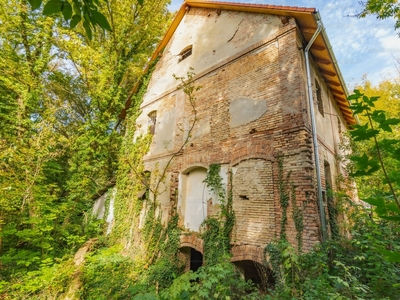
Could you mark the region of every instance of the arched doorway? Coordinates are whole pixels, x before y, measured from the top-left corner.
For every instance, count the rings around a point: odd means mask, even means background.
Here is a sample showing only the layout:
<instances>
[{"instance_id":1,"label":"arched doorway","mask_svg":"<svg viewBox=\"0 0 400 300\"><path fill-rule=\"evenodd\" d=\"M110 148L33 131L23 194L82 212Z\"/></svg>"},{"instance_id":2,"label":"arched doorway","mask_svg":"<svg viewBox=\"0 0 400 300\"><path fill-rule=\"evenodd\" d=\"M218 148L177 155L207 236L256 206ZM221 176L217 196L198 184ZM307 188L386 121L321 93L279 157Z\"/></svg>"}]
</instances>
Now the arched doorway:
<instances>
[{"instance_id":1,"label":"arched doorway","mask_svg":"<svg viewBox=\"0 0 400 300\"><path fill-rule=\"evenodd\" d=\"M190 270L194 272L196 272L203 264L203 254L195 249L191 247L181 247L180 249L180 253L183 260L185 264L185 272L189 271Z\"/></svg>"},{"instance_id":2,"label":"arched doorway","mask_svg":"<svg viewBox=\"0 0 400 300\"><path fill-rule=\"evenodd\" d=\"M244 260L240 261L237 261L233 263L242 274L246 282L250 280L263 292L267 292L269 290L274 288L275 284L275 279L272 272L269 268L264 265L254 261L250 260Z\"/></svg>"}]
</instances>

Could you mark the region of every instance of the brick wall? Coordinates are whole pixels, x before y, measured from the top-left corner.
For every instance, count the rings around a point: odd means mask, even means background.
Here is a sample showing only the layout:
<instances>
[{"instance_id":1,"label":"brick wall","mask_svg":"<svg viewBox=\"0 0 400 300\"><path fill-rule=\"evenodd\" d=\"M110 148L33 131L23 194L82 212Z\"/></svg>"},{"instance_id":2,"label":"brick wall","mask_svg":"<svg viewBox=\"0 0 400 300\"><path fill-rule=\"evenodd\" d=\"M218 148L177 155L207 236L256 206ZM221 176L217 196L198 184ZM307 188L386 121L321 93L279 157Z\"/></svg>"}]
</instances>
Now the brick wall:
<instances>
[{"instance_id":1,"label":"brick wall","mask_svg":"<svg viewBox=\"0 0 400 300\"><path fill-rule=\"evenodd\" d=\"M315 194L315 185L310 130L306 123L307 105L306 92L299 54L296 26L292 19L286 26L281 26L277 32L240 53L197 75L194 84L203 87L197 94L196 107L198 114L197 125L188 145L184 149L174 160L169 172L175 174L180 173L190 166L206 166L213 163L226 164L235 171L233 181L234 207L237 218L233 242L238 245L256 245L263 246L279 236L281 214L278 187L278 157L283 156L285 174L291 170L291 179L296 187L296 198L298 207L304 207L304 250L310 250L319 239L319 222ZM151 167L156 165L158 160L164 159L181 147L187 125L193 120L192 110L182 91L172 90L148 106L156 107L160 114L171 109L175 109L176 124L173 125L174 135L173 146L162 153L151 151L146 157L146 164ZM259 118L235 127L231 126L232 111L229 104L237 98L249 99L255 103L265 101L267 109ZM289 241L296 247L296 233L289 206L287 233ZM164 192L170 194L172 204L174 200L178 176L172 175L171 188Z\"/></svg>"}]
</instances>

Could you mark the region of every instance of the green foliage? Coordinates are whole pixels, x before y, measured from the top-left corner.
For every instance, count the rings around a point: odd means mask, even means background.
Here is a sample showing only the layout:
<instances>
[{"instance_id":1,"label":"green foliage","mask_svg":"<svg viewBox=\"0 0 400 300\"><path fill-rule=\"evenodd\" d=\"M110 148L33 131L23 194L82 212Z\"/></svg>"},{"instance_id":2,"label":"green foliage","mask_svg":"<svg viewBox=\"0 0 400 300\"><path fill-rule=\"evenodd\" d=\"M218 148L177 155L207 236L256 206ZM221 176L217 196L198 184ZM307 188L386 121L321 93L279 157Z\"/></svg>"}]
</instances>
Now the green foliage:
<instances>
[{"instance_id":1,"label":"green foliage","mask_svg":"<svg viewBox=\"0 0 400 300\"><path fill-rule=\"evenodd\" d=\"M117 245L109 248L101 248L98 250L87 255L85 259L86 260L82 278L83 281L82 298L87 299L126 299L132 296L131 292L132 284L137 267L131 259L121 254L120 253L122 247Z\"/></svg>"},{"instance_id":2,"label":"green foliage","mask_svg":"<svg viewBox=\"0 0 400 300\"><path fill-rule=\"evenodd\" d=\"M363 11L357 16L364 17L368 15L375 15L379 19L385 19L393 17L395 19L395 23L394 28L399 30L400 26L400 6L397 0L368 0L367 2L361 1L359 3L364 6Z\"/></svg>"},{"instance_id":3,"label":"green foliage","mask_svg":"<svg viewBox=\"0 0 400 300\"><path fill-rule=\"evenodd\" d=\"M363 125L355 125L350 134L354 142L358 142L353 148L355 153L349 157L353 164L354 171L351 176L367 178L371 176L378 179L383 184L377 189L369 187L367 196L362 195L361 199L374 207L374 212L381 218L387 220L391 220L398 224L400 220L400 201L398 198L400 187L400 178L399 174L400 168L400 152L398 134L399 131L396 125L400 124L400 118L392 118L387 116L387 112L374 107L380 97L369 97L365 95L358 90L354 90L354 94L348 97L355 115L359 115L367 122ZM387 249L381 249L380 253L386 256L389 261L400 261L400 254L394 251Z\"/></svg>"},{"instance_id":4,"label":"green foliage","mask_svg":"<svg viewBox=\"0 0 400 300\"><path fill-rule=\"evenodd\" d=\"M229 253L230 247L230 238L235 222L235 217L232 205L233 205L232 188L232 174L230 174L230 188L227 195L222 183L222 177L219 175L220 171L220 164L211 164L209 168L206 179L204 181L209 189L216 194L220 203L220 214L216 217L208 217L203 223L205 230L202 236L204 243L205 263L208 265L214 265L218 263Z\"/></svg>"},{"instance_id":5,"label":"green foliage","mask_svg":"<svg viewBox=\"0 0 400 300\"><path fill-rule=\"evenodd\" d=\"M168 24L170 15L165 9L166 1L148 1L135 11L136 1L96 3L98 12L109 17L112 34L94 30L92 41L88 45L83 28L79 25L73 33L58 18L46 18L37 10L31 10L27 1L10 0L3 3L0 15L0 121L4 128L0 132L0 277L2 282L23 282L24 286L29 287L33 278L24 275L34 272L45 274L44 264L51 266L62 257L70 257L87 238L104 233L104 222L91 218L92 201L115 184L120 146L126 129L122 127L117 131L113 130L118 121L118 116L134 82L140 78L148 58ZM74 19L78 13L73 9L73 16L67 1L63 1L61 11L66 19ZM58 1L49 1L46 5L46 13L58 12L60 8ZM94 15L95 25L105 21L95 12L91 11ZM32 7L39 7L41 2L32 0ZM90 0L82 4L82 20L84 5L90 5Z\"/></svg>"},{"instance_id":6,"label":"green foliage","mask_svg":"<svg viewBox=\"0 0 400 300\"><path fill-rule=\"evenodd\" d=\"M161 292L161 299L244 299L259 299L259 295L255 290L251 283L247 283L241 279L239 274L234 268L227 257L220 263L199 268L199 270L195 272L188 272L176 279L169 288Z\"/></svg>"},{"instance_id":7,"label":"green foliage","mask_svg":"<svg viewBox=\"0 0 400 300\"><path fill-rule=\"evenodd\" d=\"M280 225L281 226L280 233L280 240L286 240L286 227L288 222L287 213L288 208L290 203L292 207L292 215L296 231L296 237L298 245L298 251L301 252L302 250L302 237L304 228L303 219L303 211L308 203L304 203L304 208L297 207L296 195L296 191L294 183L290 181L291 171L287 172L286 176L284 176L283 160L283 156L278 157L278 184L280 205L282 209L282 215Z\"/></svg>"},{"instance_id":8,"label":"green foliage","mask_svg":"<svg viewBox=\"0 0 400 300\"><path fill-rule=\"evenodd\" d=\"M323 245L318 245L315 250L304 254L299 254L284 240L269 244L267 250L277 283L276 287L266 299L396 299L400 291L397 283L400 278L400 265L388 262L379 250L385 248L398 249L399 243L399 237L393 238L393 232L386 221L377 222L370 219L367 211L360 207L355 209L350 217L354 219L356 225L351 232L352 240L341 237L327 242Z\"/></svg>"},{"instance_id":9,"label":"green foliage","mask_svg":"<svg viewBox=\"0 0 400 300\"><path fill-rule=\"evenodd\" d=\"M100 10L102 6L109 5L108 0L103 3L97 0L74 0L70 1L62 0L49 0L44 4L43 11L43 15L50 16L61 13L65 21L69 23L71 29L75 28L83 20L83 26L86 32L87 37L91 40L92 38L92 32L98 25L102 30L113 31L106 17ZM41 7L43 0L28 0L33 11ZM137 0L136 9L143 4L143 0Z\"/></svg>"},{"instance_id":10,"label":"green foliage","mask_svg":"<svg viewBox=\"0 0 400 300\"><path fill-rule=\"evenodd\" d=\"M0 295L6 299L56 299L66 292L70 281L74 278L75 274L74 264L72 260L67 260L55 263L51 260L43 261L41 265L37 270L25 273L27 274L13 276L11 282L3 282L3 285L0 284Z\"/></svg>"},{"instance_id":11,"label":"green foliage","mask_svg":"<svg viewBox=\"0 0 400 300\"><path fill-rule=\"evenodd\" d=\"M286 176L286 180L284 179L283 164L283 158L282 156L278 158L278 171L279 169L278 178L278 183L279 195L280 205L282 209L282 215L280 225L281 228L280 233L281 238L284 239L286 238L286 234L287 216L287 209L289 205L290 195L290 193L288 187L289 180L290 176L290 172L288 172Z\"/></svg>"}]
</instances>

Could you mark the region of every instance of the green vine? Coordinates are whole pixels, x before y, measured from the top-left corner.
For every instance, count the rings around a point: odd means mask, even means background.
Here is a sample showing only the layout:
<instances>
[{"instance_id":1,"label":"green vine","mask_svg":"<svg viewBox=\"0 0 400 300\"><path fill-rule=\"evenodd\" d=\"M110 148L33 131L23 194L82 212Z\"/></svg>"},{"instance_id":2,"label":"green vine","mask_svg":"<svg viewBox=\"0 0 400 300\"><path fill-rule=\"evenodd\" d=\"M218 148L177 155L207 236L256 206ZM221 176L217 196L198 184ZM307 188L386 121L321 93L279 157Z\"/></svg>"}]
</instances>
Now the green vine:
<instances>
[{"instance_id":1,"label":"green vine","mask_svg":"<svg viewBox=\"0 0 400 300\"><path fill-rule=\"evenodd\" d=\"M286 176L286 180L284 179L283 164L283 158L282 156L278 158L278 184L280 205L282 209L282 216L280 224L281 228L280 233L280 238L282 239L286 239L286 226L288 221L287 216L287 209L289 205L290 193L290 192L288 188L288 184L291 173L292 172L288 172Z\"/></svg>"},{"instance_id":2,"label":"green vine","mask_svg":"<svg viewBox=\"0 0 400 300\"><path fill-rule=\"evenodd\" d=\"M339 231L339 227L337 223L338 209L336 204L334 200L334 197L333 192L328 183L326 183L327 195L327 199L328 221L332 240L333 239L337 239L340 235Z\"/></svg>"},{"instance_id":3,"label":"green vine","mask_svg":"<svg viewBox=\"0 0 400 300\"><path fill-rule=\"evenodd\" d=\"M163 224L160 204L157 200L159 195L165 191L160 189L166 178L167 174L176 157L182 153L188 143L197 120L196 99L195 94L200 88L193 85L194 73L191 68L187 74L187 78L174 76L179 82L178 88L185 93L192 109L192 114L190 118L191 125L181 146L176 152L172 154L166 164L159 170L158 164L152 171L151 176L144 170L143 157L149 151L152 141L152 135L148 134L135 138L137 112L142 98L145 93L155 65L149 69L148 74L143 78L140 89L136 96L132 98L136 108L129 118L125 137L120 157L120 169L118 175L117 187L118 193L115 210L116 222L113 229L112 235L115 241L125 245L125 251L141 264L141 281L147 290L165 288L183 271L184 265L179 256L179 248L181 231L178 227L177 201L171 201L171 212L167 225Z\"/></svg>"},{"instance_id":4,"label":"green vine","mask_svg":"<svg viewBox=\"0 0 400 300\"><path fill-rule=\"evenodd\" d=\"M296 237L298 245L298 252L301 253L302 251L303 239L302 237L304 229L303 214L303 210L302 210L297 206L296 199L296 193L294 184L292 181L291 186L291 197L292 213L296 231Z\"/></svg>"},{"instance_id":5,"label":"green vine","mask_svg":"<svg viewBox=\"0 0 400 300\"><path fill-rule=\"evenodd\" d=\"M220 262L229 255L230 245L230 238L235 222L235 217L232 204L233 204L232 181L232 175L230 172L230 185L227 197L225 189L223 187L222 178L219 174L221 169L219 164L211 164L207 173L207 177L204 181L209 189L216 194L220 203L220 216L207 218L203 223L206 229L202 236L204 243L205 263L208 265L214 265Z\"/></svg>"},{"instance_id":6,"label":"green vine","mask_svg":"<svg viewBox=\"0 0 400 300\"><path fill-rule=\"evenodd\" d=\"M298 278L296 267L298 255L293 247L288 242L286 234L286 227L288 222L287 211L290 203L292 210L292 216L296 231L297 249L298 253L302 253L304 224L303 212L308 203L309 196L306 194L307 201L304 204L303 208L297 207L296 190L294 183L290 182L291 170L284 177L283 156L278 157L278 185L280 205L282 210L282 215L280 232L280 236L279 240L268 243L264 249L264 258L268 253L269 261L265 260L264 264L271 267L278 286L284 287L287 282L294 283Z\"/></svg>"}]
</instances>

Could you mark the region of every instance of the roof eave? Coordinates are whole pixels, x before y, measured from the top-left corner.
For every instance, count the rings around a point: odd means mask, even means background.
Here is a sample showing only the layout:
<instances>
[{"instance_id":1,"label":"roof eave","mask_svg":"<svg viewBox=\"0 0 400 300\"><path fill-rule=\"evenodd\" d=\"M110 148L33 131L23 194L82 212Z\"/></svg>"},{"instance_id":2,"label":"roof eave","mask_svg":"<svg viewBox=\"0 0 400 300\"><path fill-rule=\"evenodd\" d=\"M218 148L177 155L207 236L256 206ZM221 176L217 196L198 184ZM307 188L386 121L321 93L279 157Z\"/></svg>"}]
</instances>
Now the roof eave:
<instances>
[{"instance_id":1,"label":"roof eave","mask_svg":"<svg viewBox=\"0 0 400 300\"><path fill-rule=\"evenodd\" d=\"M320 14L315 8L269 5L221 2L198 0L186 0L179 9L172 23L151 57L150 62L156 59L167 45L187 11L190 7L207 8L229 10L280 15L290 16L296 18L294 19L312 15L316 25L317 21L322 22ZM325 48L329 55L329 59L334 66L333 73L322 74L327 82L332 92L334 89L332 85L342 89L342 91L337 91L341 96L333 95L346 121L349 126L357 123L355 118L352 115L351 111L348 107L350 104L347 99L348 92L341 72L331 45L324 28L321 33ZM119 116L122 120L125 118L127 110L130 105L132 96L137 90L139 84L136 84L126 102L123 110ZM329 76L338 77L338 82L330 83ZM306 31L314 28L308 28L304 30L300 27L303 37ZM346 98L340 98L343 94ZM306 32L309 34L312 32Z\"/></svg>"}]
</instances>

